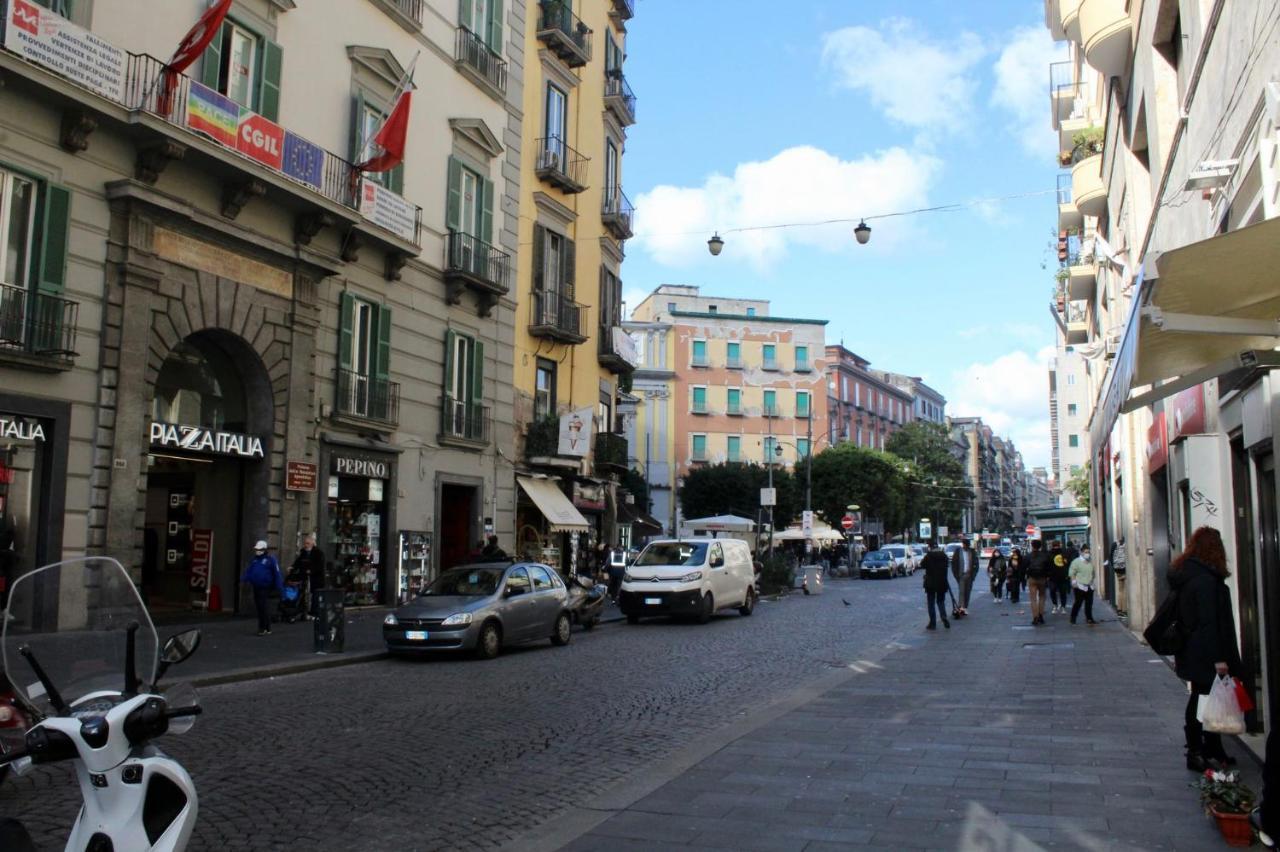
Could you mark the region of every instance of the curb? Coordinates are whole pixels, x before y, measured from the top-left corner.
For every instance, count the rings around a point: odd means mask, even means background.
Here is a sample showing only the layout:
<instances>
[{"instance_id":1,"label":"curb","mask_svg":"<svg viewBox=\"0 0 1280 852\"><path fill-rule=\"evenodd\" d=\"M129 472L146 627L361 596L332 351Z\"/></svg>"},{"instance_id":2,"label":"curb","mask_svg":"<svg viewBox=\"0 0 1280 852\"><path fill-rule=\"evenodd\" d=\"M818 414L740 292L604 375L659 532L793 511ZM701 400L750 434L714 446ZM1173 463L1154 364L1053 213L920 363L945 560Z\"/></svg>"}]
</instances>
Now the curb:
<instances>
[{"instance_id":1,"label":"curb","mask_svg":"<svg viewBox=\"0 0 1280 852\"><path fill-rule=\"evenodd\" d=\"M386 651L378 651L341 656L318 655L318 659L279 664L265 667L245 668L221 672L217 672L176 681L173 683L187 683L196 687L202 687L264 679L307 672L316 670L360 664L385 659L389 656Z\"/></svg>"}]
</instances>

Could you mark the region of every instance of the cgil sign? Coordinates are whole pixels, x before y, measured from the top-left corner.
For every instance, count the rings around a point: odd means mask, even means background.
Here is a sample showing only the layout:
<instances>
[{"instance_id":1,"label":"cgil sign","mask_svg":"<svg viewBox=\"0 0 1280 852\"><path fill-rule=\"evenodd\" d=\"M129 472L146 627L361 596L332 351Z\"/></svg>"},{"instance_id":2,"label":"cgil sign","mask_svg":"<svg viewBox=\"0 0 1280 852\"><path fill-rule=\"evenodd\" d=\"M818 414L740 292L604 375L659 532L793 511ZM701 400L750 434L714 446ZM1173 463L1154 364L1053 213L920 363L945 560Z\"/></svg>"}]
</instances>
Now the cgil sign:
<instances>
[{"instance_id":1,"label":"cgil sign","mask_svg":"<svg viewBox=\"0 0 1280 852\"><path fill-rule=\"evenodd\" d=\"M153 447L158 447L262 459L264 453L261 439L255 436L211 430L203 427L169 424L157 421L150 424L150 442Z\"/></svg>"}]
</instances>

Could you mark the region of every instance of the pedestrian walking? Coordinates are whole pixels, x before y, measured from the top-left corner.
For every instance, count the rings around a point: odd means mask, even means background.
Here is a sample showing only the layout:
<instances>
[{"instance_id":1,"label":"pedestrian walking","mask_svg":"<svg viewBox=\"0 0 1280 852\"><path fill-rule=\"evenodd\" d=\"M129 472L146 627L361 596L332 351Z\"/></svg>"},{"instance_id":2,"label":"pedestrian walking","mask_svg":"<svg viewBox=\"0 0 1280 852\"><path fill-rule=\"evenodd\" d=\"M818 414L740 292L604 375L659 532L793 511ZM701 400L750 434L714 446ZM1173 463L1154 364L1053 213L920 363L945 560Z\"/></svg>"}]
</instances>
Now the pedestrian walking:
<instances>
[{"instance_id":1,"label":"pedestrian walking","mask_svg":"<svg viewBox=\"0 0 1280 852\"><path fill-rule=\"evenodd\" d=\"M326 565L324 555L316 546L316 536L309 533L303 539L301 548L291 566L291 570L306 578L309 596L309 618L318 618L318 591L326 587L325 569Z\"/></svg>"},{"instance_id":2,"label":"pedestrian walking","mask_svg":"<svg viewBox=\"0 0 1280 852\"><path fill-rule=\"evenodd\" d=\"M1094 581L1095 571L1090 559L1090 547L1086 544L1081 548L1076 557L1069 565L1069 579L1074 592L1074 601L1070 616L1071 623L1076 624L1080 608L1084 606L1087 624L1092 625L1098 624L1093 617Z\"/></svg>"},{"instance_id":3,"label":"pedestrian walking","mask_svg":"<svg viewBox=\"0 0 1280 852\"><path fill-rule=\"evenodd\" d=\"M949 590L949 584L947 576L948 560L944 552L938 546L936 539L931 539L929 547L922 561L923 575L923 584L929 616L928 630L936 630L936 619L940 616L944 626L949 630L951 625L946 615L946 596Z\"/></svg>"},{"instance_id":4,"label":"pedestrian walking","mask_svg":"<svg viewBox=\"0 0 1280 852\"><path fill-rule=\"evenodd\" d=\"M959 617L967 616L967 610L974 580L977 572L977 558L969 540L964 539L961 548L954 552L952 556L952 572L957 575L960 588L960 600L956 612Z\"/></svg>"},{"instance_id":5,"label":"pedestrian walking","mask_svg":"<svg viewBox=\"0 0 1280 852\"><path fill-rule=\"evenodd\" d=\"M626 570L625 559L615 560L611 558L611 552L607 549L603 549L602 556L601 572L607 574L609 596L616 602Z\"/></svg>"},{"instance_id":6,"label":"pedestrian walking","mask_svg":"<svg viewBox=\"0 0 1280 852\"><path fill-rule=\"evenodd\" d=\"M253 598L258 619L258 636L270 635L270 595L273 590L279 593L283 590L283 578L276 558L268 552L268 543L264 540L258 540L254 546L254 553L241 578L241 582L247 582L252 588Z\"/></svg>"},{"instance_id":7,"label":"pedestrian walking","mask_svg":"<svg viewBox=\"0 0 1280 852\"><path fill-rule=\"evenodd\" d=\"M1052 543L1050 554L1052 564L1049 583L1050 596L1053 604L1053 614L1059 614L1067 613L1068 593L1070 589L1069 572L1069 565L1060 540L1055 539Z\"/></svg>"},{"instance_id":8,"label":"pedestrian walking","mask_svg":"<svg viewBox=\"0 0 1280 852\"><path fill-rule=\"evenodd\" d=\"M994 548L987 566L992 596L995 603L1003 603L1003 592L1007 577L1007 562L1000 548Z\"/></svg>"},{"instance_id":9,"label":"pedestrian walking","mask_svg":"<svg viewBox=\"0 0 1280 852\"><path fill-rule=\"evenodd\" d=\"M1013 604L1019 604L1021 591L1026 584L1026 576L1025 563L1020 550L1014 547L1007 561L1007 580L1006 584L1009 601Z\"/></svg>"},{"instance_id":10,"label":"pedestrian walking","mask_svg":"<svg viewBox=\"0 0 1280 852\"><path fill-rule=\"evenodd\" d=\"M1046 587L1050 581L1052 566L1051 556L1044 549L1042 540L1037 539L1032 541L1032 552L1028 560L1027 571L1027 587L1030 599L1032 614L1032 625L1044 625L1044 616Z\"/></svg>"},{"instance_id":11,"label":"pedestrian walking","mask_svg":"<svg viewBox=\"0 0 1280 852\"><path fill-rule=\"evenodd\" d=\"M1275 734L1274 724L1267 736L1263 774L1262 798L1259 805L1250 815L1250 821L1258 832L1260 841L1268 848L1274 848L1280 835L1280 741Z\"/></svg>"},{"instance_id":12,"label":"pedestrian walking","mask_svg":"<svg viewBox=\"0 0 1280 852\"><path fill-rule=\"evenodd\" d=\"M1194 531L1185 551L1175 559L1168 573L1169 587L1178 594L1177 621L1184 640L1183 646L1175 655L1175 670L1178 677L1188 682L1189 696L1185 711L1186 765L1190 771L1203 772L1207 767L1223 768L1236 762L1225 753L1220 733L1205 732L1196 715L1200 696L1208 695L1216 678L1221 675L1241 676L1243 670L1236 640L1237 635L1229 593L1224 579L1230 576L1221 535L1215 528L1204 526Z\"/></svg>"}]
</instances>

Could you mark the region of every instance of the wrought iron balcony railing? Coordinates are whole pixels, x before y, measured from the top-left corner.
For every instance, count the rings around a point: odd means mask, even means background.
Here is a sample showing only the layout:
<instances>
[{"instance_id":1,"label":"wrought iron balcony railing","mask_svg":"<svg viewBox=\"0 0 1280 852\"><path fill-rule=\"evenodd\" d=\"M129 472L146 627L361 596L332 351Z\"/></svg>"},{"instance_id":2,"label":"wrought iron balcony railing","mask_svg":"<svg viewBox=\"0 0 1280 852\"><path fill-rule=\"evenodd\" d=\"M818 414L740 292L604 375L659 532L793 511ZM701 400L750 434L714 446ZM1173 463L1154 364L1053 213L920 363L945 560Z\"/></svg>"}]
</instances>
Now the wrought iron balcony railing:
<instances>
[{"instance_id":1,"label":"wrought iron balcony railing","mask_svg":"<svg viewBox=\"0 0 1280 852\"><path fill-rule=\"evenodd\" d=\"M632 224L635 208L619 187L607 187L602 200L602 222L615 238L622 240L628 239L633 235Z\"/></svg>"},{"instance_id":2,"label":"wrought iron balcony railing","mask_svg":"<svg viewBox=\"0 0 1280 852\"><path fill-rule=\"evenodd\" d=\"M339 369L337 373L337 383L335 403L335 414L379 422L397 426L401 386L397 383L352 371Z\"/></svg>"},{"instance_id":3,"label":"wrought iron balcony railing","mask_svg":"<svg viewBox=\"0 0 1280 852\"><path fill-rule=\"evenodd\" d=\"M505 93L507 88L508 64L498 53L494 52L482 38L465 27L458 27L456 35L455 60L459 65L470 70L499 92Z\"/></svg>"},{"instance_id":4,"label":"wrought iron balcony railing","mask_svg":"<svg viewBox=\"0 0 1280 852\"><path fill-rule=\"evenodd\" d=\"M441 400L441 436L447 439L452 439L477 444L488 444L490 440L490 407L470 401L457 399L446 394Z\"/></svg>"},{"instance_id":5,"label":"wrought iron balcony railing","mask_svg":"<svg viewBox=\"0 0 1280 852\"><path fill-rule=\"evenodd\" d=\"M567 145L563 138L555 136L538 139L536 143L537 158L536 167L536 176L569 194L580 193L586 189L586 169L589 159Z\"/></svg>"},{"instance_id":6,"label":"wrought iron balcony railing","mask_svg":"<svg viewBox=\"0 0 1280 852\"><path fill-rule=\"evenodd\" d=\"M624 127L636 123L636 98L620 68L606 71L604 98L606 109L613 111L618 120Z\"/></svg>"},{"instance_id":7,"label":"wrought iron balcony railing","mask_svg":"<svg viewBox=\"0 0 1280 852\"><path fill-rule=\"evenodd\" d=\"M0 284L0 353L11 353L68 363L78 354L75 349L78 303L68 299L7 284Z\"/></svg>"},{"instance_id":8,"label":"wrought iron balcony railing","mask_svg":"<svg viewBox=\"0 0 1280 852\"><path fill-rule=\"evenodd\" d=\"M530 331L533 336L548 338L572 344L583 343L586 339L585 307L575 302L558 292L534 290Z\"/></svg>"},{"instance_id":9,"label":"wrought iron balcony railing","mask_svg":"<svg viewBox=\"0 0 1280 852\"><path fill-rule=\"evenodd\" d=\"M602 468L625 472L628 468L628 442L625 435L603 432L596 435L594 441L594 463L597 470Z\"/></svg>"},{"instance_id":10,"label":"wrought iron balcony railing","mask_svg":"<svg viewBox=\"0 0 1280 852\"><path fill-rule=\"evenodd\" d=\"M574 68L586 65L592 57L591 29L573 13L567 0L541 0L538 21L537 38L570 67Z\"/></svg>"},{"instance_id":11,"label":"wrought iron balcony railing","mask_svg":"<svg viewBox=\"0 0 1280 852\"><path fill-rule=\"evenodd\" d=\"M469 285L500 295L508 292L512 263L510 255L469 234L450 230L446 243L445 277L461 279Z\"/></svg>"}]
</instances>

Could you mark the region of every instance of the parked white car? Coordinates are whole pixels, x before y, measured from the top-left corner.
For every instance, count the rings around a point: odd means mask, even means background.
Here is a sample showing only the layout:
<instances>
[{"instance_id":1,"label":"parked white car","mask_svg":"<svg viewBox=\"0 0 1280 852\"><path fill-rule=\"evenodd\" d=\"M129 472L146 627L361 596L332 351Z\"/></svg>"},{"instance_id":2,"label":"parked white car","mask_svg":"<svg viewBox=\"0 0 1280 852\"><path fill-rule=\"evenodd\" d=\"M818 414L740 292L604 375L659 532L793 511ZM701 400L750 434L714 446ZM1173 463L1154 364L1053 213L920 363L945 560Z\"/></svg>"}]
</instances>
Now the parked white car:
<instances>
[{"instance_id":1,"label":"parked white car","mask_svg":"<svg viewBox=\"0 0 1280 852\"><path fill-rule=\"evenodd\" d=\"M899 576L906 576L912 574L917 567L914 554L908 545L900 544L886 544L883 549L888 551L893 555L895 571Z\"/></svg>"},{"instance_id":2,"label":"parked white car","mask_svg":"<svg viewBox=\"0 0 1280 852\"><path fill-rule=\"evenodd\" d=\"M627 570L620 588L618 603L629 624L635 624L644 616L694 616L701 623L706 623L717 610L735 608L744 616L751 615L757 599L753 561L747 543L733 539L699 538L651 541Z\"/></svg>"}]
</instances>

